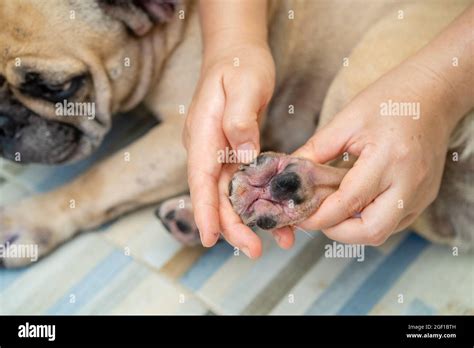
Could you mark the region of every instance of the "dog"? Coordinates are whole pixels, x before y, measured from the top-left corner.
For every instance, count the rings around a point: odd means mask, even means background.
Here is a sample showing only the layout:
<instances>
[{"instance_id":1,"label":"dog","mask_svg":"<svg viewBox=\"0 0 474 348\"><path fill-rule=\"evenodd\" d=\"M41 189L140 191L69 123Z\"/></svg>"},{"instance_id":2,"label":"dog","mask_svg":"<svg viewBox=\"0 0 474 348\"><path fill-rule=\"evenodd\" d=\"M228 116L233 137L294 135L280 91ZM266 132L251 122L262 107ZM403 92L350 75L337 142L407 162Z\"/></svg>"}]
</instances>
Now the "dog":
<instances>
[{"instance_id":1,"label":"dog","mask_svg":"<svg viewBox=\"0 0 474 348\"><path fill-rule=\"evenodd\" d=\"M98 148L111 126L114 114L130 110L142 102L161 122L140 139L101 162L71 182L50 192L34 196L2 207L0 213L0 241L3 245L34 244L38 246L39 256L43 256L81 232L98 226L126 212L187 192L186 153L180 142L186 112L199 76L202 47L196 1L146 0L16 0L0 2L0 150L3 157L21 163L61 164L83 159ZM322 0L318 1L270 0L268 7L269 44L275 60L277 76L275 94L261 122L263 149L289 153L302 145L319 126L323 125L355 95L380 76L422 47L469 5L469 1L427 1L404 2L351 0L347 1ZM448 155L459 152L459 162L447 161L438 197L411 227L432 240L459 246L472 244L473 194L469 178L474 163L472 134L468 130L474 116L466 115L453 134ZM168 227L186 243L199 238L190 213L170 213L180 208L169 203L157 212ZM66 117L58 115L58 108L65 103L72 105L94 103L94 114L86 117ZM3 266L12 268L29 265L28 259L3 257ZM407 14L401 26L396 16L401 12ZM290 105L296 110L294 116L287 113ZM192 207L184 204L183 209L191 211ZM343 64L346 59L352 63L348 67Z\"/></svg>"}]
</instances>

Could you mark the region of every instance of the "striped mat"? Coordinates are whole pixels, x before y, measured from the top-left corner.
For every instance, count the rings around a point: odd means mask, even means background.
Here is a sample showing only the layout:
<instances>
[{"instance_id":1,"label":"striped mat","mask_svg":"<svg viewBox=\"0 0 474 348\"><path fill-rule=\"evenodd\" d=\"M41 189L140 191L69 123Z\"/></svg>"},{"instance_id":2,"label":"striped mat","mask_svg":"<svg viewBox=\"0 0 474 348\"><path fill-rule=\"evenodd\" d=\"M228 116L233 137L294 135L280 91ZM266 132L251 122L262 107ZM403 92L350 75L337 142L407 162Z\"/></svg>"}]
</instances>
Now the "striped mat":
<instances>
[{"instance_id":1,"label":"striped mat","mask_svg":"<svg viewBox=\"0 0 474 348\"><path fill-rule=\"evenodd\" d=\"M298 234L295 246L289 251L278 249L268 234L261 234L264 244L264 256L256 261L250 260L223 241L211 249L183 247L171 237L155 217L151 207L128 215L95 231L81 235L32 267L20 270L0 270L0 314L269 314L273 315L326 314L474 314L474 254L453 253L451 248L433 245L411 231L397 234L380 248L366 247L363 263L353 258L330 258L325 255L326 247L332 243L320 233ZM134 123L124 118L118 120L117 125L99 152L92 158L73 165L53 168L35 165L20 167L2 161L0 168L0 204L13 204L16 200L34 193L48 190L69 180L94 162L145 132L154 123L150 119L141 119Z\"/></svg>"}]
</instances>

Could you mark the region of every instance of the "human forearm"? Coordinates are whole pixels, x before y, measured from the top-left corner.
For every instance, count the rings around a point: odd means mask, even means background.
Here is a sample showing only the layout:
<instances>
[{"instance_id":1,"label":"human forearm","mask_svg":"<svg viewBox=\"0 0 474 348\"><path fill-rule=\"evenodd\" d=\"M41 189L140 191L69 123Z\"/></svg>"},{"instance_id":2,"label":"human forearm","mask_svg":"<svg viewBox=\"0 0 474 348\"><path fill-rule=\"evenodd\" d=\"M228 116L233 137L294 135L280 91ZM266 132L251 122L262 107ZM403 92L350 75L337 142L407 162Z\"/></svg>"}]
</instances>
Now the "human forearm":
<instances>
[{"instance_id":1,"label":"human forearm","mask_svg":"<svg viewBox=\"0 0 474 348\"><path fill-rule=\"evenodd\" d=\"M474 105L474 32L472 28L474 17L474 5L470 7L454 21L426 46L415 55L406 61L406 67L421 71L433 84L431 89L433 94L434 100L441 107L440 113L448 115L447 124L451 131L459 121Z\"/></svg>"},{"instance_id":2,"label":"human forearm","mask_svg":"<svg viewBox=\"0 0 474 348\"><path fill-rule=\"evenodd\" d=\"M250 42L259 43L265 45L267 37L266 12L267 10L267 0L201 0L199 6L201 25L204 43L205 55L211 55L221 49L228 47ZM221 39L225 36L225 40Z\"/></svg>"}]
</instances>

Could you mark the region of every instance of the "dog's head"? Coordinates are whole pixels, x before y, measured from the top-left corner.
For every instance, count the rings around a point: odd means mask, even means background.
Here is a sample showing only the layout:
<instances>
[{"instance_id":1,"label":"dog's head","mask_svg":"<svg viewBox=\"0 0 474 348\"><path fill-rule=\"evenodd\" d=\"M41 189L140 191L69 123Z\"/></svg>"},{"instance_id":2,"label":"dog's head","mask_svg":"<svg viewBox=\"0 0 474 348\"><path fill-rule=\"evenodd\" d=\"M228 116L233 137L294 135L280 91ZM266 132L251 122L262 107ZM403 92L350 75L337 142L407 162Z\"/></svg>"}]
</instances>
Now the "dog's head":
<instances>
[{"instance_id":1,"label":"dog's head","mask_svg":"<svg viewBox=\"0 0 474 348\"><path fill-rule=\"evenodd\" d=\"M144 97L159 69L160 59L153 53L163 47L163 57L167 43L167 28L174 22L175 0L16 0L0 1L0 153L3 157L25 163L61 163L83 158L97 148L110 126L112 113L132 108Z\"/></svg>"}]
</instances>

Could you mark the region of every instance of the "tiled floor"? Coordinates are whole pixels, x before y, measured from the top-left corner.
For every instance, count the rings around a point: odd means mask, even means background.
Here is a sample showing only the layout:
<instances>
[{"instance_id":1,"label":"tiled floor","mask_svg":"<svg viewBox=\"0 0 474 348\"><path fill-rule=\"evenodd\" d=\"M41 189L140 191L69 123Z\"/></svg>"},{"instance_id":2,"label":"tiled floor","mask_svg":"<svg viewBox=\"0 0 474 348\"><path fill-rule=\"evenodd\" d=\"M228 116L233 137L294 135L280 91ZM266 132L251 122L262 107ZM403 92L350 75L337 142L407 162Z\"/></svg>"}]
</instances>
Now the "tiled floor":
<instances>
[{"instance_id":1,"label":"tiled floor","mask_svg":"<svg viewBox=\"0 0 474 348\"><path fill-rule=\"evenodd\" d=\"M278 249L268 235L264 234L264 257L253 262L224 242L211 249L197 248L184 248L169 235L153 214L153 206L126 216L94 232L84 234L61 247L49 257L29 268L16 271L0 270L0 314L44 313L59 314L271 314L459 314L474 314L474 254L461 254L454 256L450 248L436 246L412 233L404 233L394 236L381 248L366 248L364 262L346 258L329 258L325 256L325 248L330 242L317 232L310 236L301 232L293 249L286 251ZM21 167L7 163L0 164L0 204L10 204L24 196L49 189L66 181L88 166L96 159L118 148L113 140L119 139L124 142L144 132L146 122L139 123L121 122L95 158L75 165L60 167L54 169L42 166Z\"/></svg>"}]
</instances>

